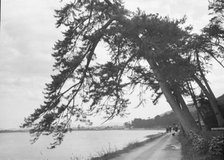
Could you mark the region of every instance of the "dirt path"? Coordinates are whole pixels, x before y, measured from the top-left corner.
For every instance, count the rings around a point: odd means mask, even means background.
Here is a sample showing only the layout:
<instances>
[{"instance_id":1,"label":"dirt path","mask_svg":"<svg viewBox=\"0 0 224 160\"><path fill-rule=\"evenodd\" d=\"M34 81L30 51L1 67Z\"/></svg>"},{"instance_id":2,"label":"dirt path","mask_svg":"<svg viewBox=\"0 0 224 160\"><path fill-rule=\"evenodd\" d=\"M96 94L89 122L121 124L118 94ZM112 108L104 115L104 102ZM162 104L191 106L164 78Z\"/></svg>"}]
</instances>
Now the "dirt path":
<instances>
[{"instance_id":1,"label":"dirt path","mask_svg":"<svg viewBox=\"0 0 224 160\"><path fill-rule=\"evenodd\" d=\"M177 139L177 136L173 136L170 134L165 134L165 135L143 146L133 150L128 153L125 153L113 159L114 160L181 160L181 146Z\"/></svg>"}]
</instances>

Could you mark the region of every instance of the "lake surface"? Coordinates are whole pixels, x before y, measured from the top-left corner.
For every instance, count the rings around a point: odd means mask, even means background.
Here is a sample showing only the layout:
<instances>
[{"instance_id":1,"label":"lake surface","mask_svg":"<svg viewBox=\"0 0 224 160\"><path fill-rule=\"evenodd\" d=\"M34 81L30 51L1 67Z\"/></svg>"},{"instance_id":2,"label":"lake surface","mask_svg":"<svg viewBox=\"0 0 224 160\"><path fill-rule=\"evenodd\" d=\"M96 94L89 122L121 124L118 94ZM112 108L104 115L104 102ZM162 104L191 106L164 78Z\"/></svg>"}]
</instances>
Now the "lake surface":
<instances>
[{"instance_id":1,"label":"lake surface","mask_svg":"<svg viewBox=\"0 0 224 160\"><path fill-rule=\"evenodd\" d=\"M52 141L51 137L44 136L39 139L35 144L30 144L30 137L29 133L0 133L0 160L73 160L77 157L85 159L89 157L98 155L98 154L108 150L112 151L117 149L121 149L130 143L138 141L142 141L145 140L147 135L155 134L161 132L165 132L162 130L103 130L99 131L74 131L70 133L66 134L64 140L60 146L58 146L54 149L46 149Z\"/></svg>"}]
</instances>

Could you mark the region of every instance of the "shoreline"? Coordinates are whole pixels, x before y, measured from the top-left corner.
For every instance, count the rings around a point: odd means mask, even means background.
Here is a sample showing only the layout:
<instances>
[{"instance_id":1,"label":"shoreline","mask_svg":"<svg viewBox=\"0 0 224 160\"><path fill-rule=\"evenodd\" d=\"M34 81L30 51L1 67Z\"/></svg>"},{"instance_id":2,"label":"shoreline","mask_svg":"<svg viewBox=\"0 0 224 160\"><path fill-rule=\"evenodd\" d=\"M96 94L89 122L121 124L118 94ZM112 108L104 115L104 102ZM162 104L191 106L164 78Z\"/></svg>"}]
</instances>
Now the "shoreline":
<instances>
[{"instance_id":1,"label":"shoreline","mask_svg":"<svg viewBox=\"0 0 224 160\"><path fill-rule=\"evenodd\" d=\"M126 128L122 129L124 128L120 129L118 128L115 128L111 129L73 129L69 132L78 131L110 131L119 130L130 131L134 130L132 131L139 130L159 130L163 131L166 129L164 128L158 128L160 129L156 128L139 128L125 129ZM20 130L18 129L14 130L7 129L3 130L0 130L0 134L3 133L27 133L30 131L26 129L27 130Z\"/></svg>"},{"instance_id":2,"label":"shoreline","mask_svg":"<svg viewBox=\"0 0 224 160\"><path fill-rule=\"evenodd\" d=\"M113 151L109 151L106 153L99 153L99 156L89 158L89 160L109 160L117 157L122 154L127 153L135 149L143 146L148 143L149 143L154 140L158 138L159 138L165 134L166 134L165 132L161 132L156 134L146 136L147 139L143 141L140 142L136 142L128 144L127 146L122 149Z\"/></svg>"}]
</instances>

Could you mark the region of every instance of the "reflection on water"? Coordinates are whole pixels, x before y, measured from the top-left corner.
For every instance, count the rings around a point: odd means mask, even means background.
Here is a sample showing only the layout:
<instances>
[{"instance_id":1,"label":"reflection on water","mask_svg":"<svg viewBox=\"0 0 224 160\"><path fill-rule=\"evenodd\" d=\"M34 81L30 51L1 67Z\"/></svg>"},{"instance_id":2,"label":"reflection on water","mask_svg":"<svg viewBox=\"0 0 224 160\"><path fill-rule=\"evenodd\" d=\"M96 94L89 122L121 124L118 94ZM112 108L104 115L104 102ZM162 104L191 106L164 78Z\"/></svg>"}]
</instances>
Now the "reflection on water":
<instances>
[{"instance_id":1,"label":"reflection on water","mask_svg":"<svg viewBox=\"0 0 224 160\"><path fill-rule=\"evenodd\" d=\"M145 140L145 136L161 132L161 130L103 130L101 131L76 131L69 133L66 135L62 144L54 149L47 149L47 148L52 140L50 137L45 136L40 138L35 144L31 145L30 142L30 137L28 133L0 133L0 159L3 160L69 160L73 157L77 156L78 157L87 157L91 156L96 155L104 150L111 150L120 149L127 145L128 143L133 142Z\"/></svg>"}]
</instances>

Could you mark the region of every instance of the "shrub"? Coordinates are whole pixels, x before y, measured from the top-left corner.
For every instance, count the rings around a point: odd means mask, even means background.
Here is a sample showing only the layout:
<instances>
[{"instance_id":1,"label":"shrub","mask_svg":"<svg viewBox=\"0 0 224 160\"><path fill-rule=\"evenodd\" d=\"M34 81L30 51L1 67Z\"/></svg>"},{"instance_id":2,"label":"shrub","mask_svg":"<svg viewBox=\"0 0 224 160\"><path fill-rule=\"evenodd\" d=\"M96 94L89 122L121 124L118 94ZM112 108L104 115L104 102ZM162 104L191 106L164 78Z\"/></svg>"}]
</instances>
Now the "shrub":
<instances>
[{"instance_id":1,"label":"shrub","mask_svg":"<svg viewBox=\"0 0 224 160\"><path fill-rule=\"evenodd\" d=\"M192 145L194 153L195 152L198 154L206 154L208 152L209 146L209 141L204 138L200 135L192 132L190 132L189 138L190 138Z\"/></svg>"},{"instance_id":2,"label":"shrub","mask_svg":"<svg viewBox=\"0 0 224 160\"><path fill-rule=\"evenodd\" d=\"M179 139L181 143L182 147L182 153L183 157L182 160L224 160L224 135L222 134L211 132L202 132L199 134L193 133L195 132L190 132L187 136L183 136L183 135L179 137L181 139Z\"/></svg>"},{"instance_id":3,"label":"shrub","mask_svg":"<svg viewBox=\"0 0 224 160\"><path fill-rule=\"evenodd\" d=\"M213 137L210 142L209 147L209 153L214 156L223 156L224 152L224 136L216 136L218 137Z\"/></svg>"}]
</instances>

